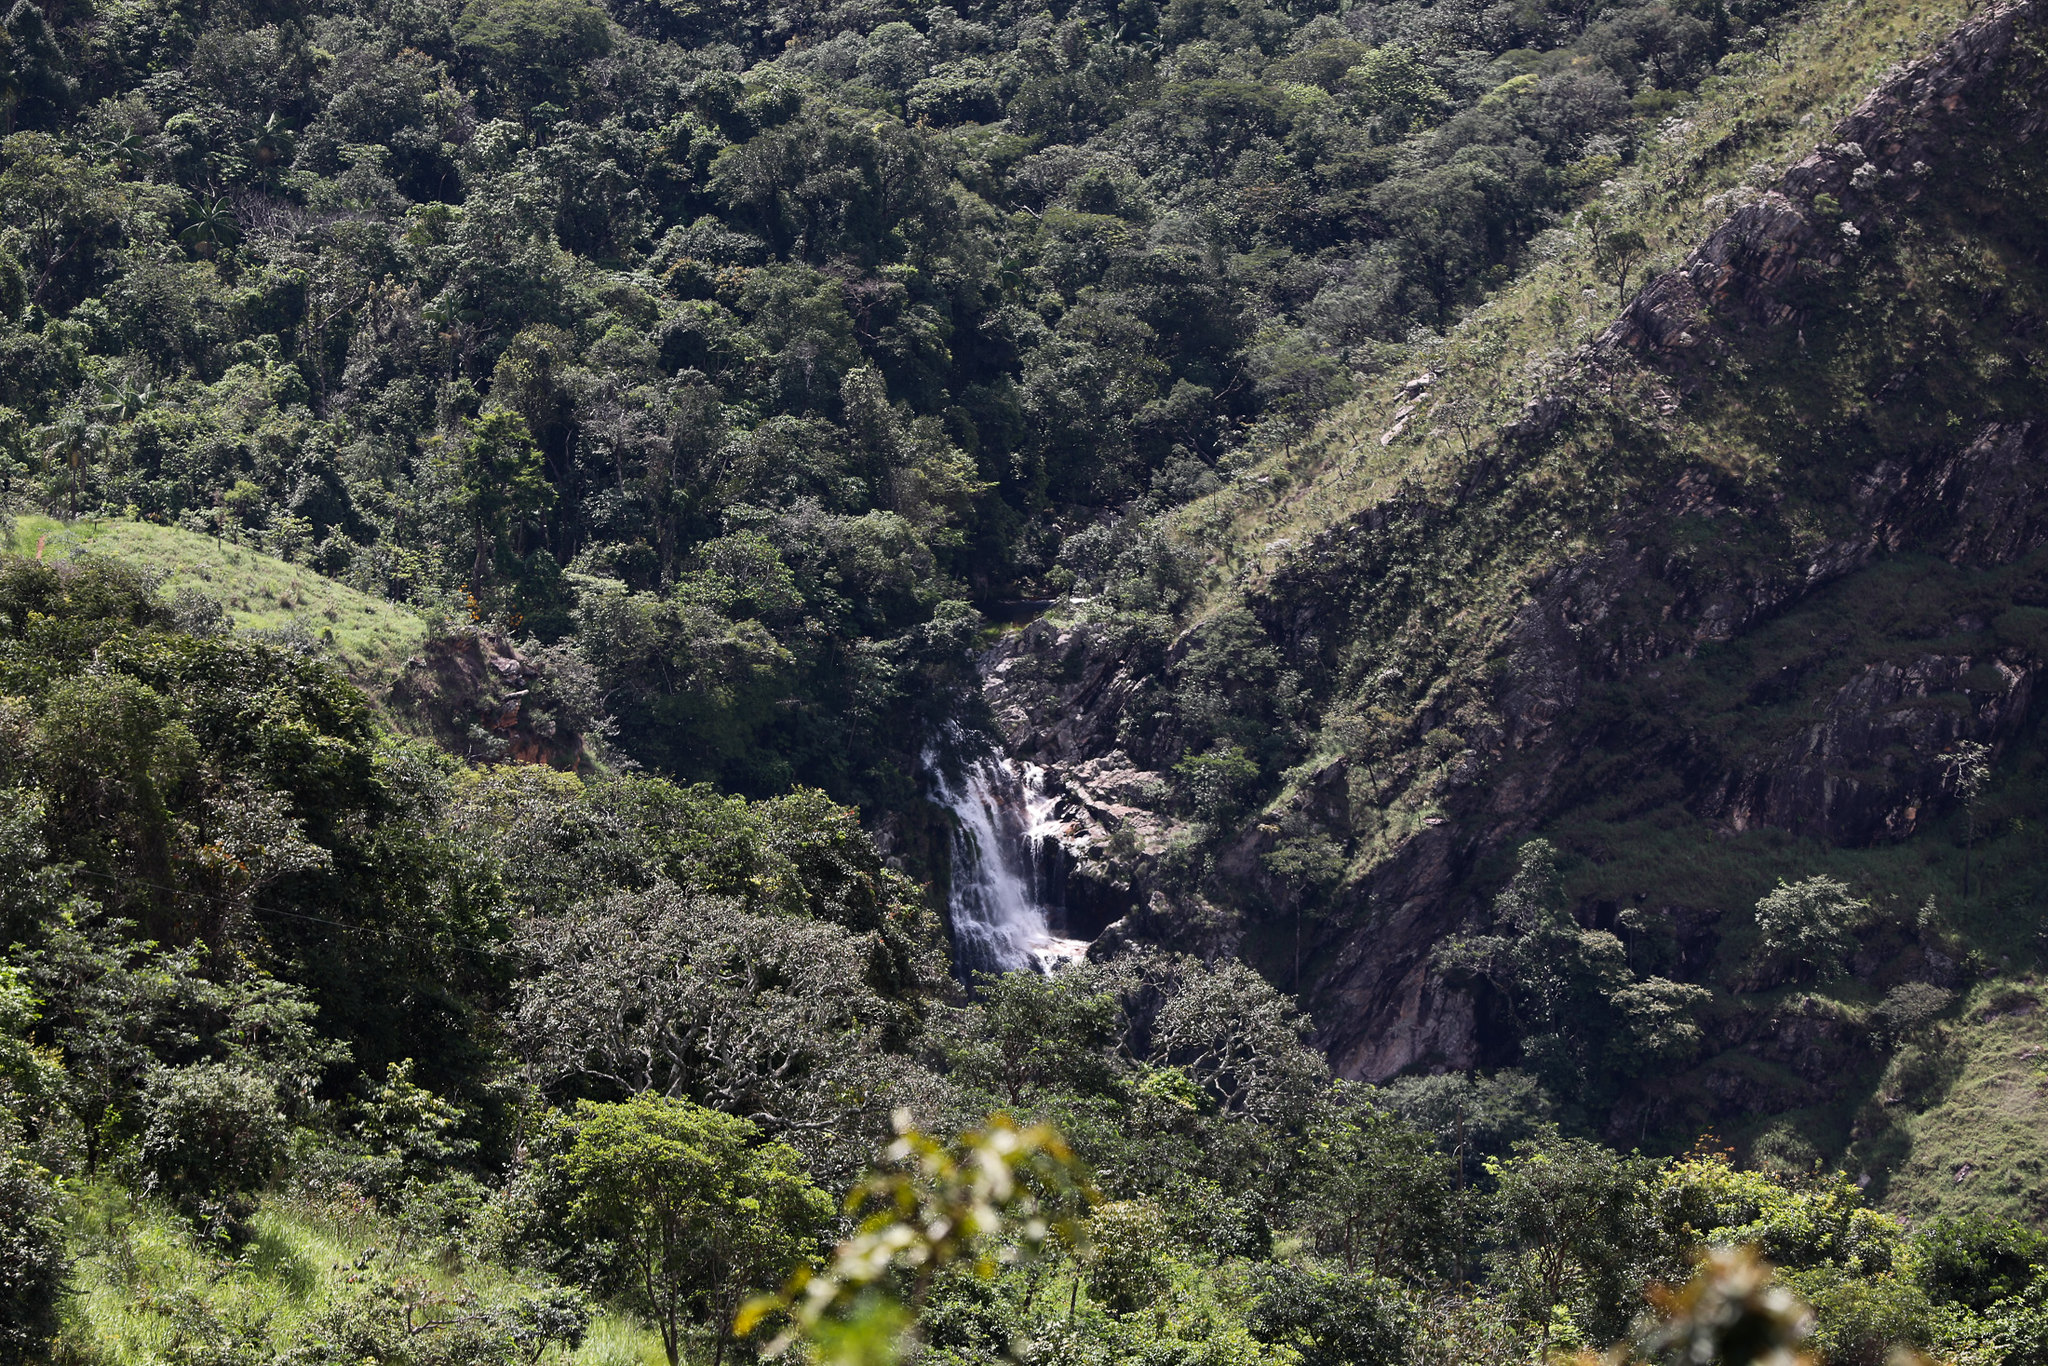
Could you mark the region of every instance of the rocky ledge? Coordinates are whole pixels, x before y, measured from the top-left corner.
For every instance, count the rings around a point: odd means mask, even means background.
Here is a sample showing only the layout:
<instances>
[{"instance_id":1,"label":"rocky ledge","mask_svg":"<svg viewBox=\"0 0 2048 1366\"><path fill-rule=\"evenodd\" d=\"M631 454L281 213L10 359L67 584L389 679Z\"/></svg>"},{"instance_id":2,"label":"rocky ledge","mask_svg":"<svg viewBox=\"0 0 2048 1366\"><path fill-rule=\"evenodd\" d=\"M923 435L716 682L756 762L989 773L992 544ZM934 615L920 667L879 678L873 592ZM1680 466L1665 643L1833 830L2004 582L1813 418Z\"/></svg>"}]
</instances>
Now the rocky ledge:
<instances>
[{"instance_id":1,"label":"rocky ledge","mask_svg":"<svg viewBox=\"0 0 2048 1366\"><path fill-rule=\"evenodd\" d=\"M432 736L450 751L478 761L536 764L571 770L589 767L585 741L552 696L550 668L502 635L484 630L464 630L428 640L390 687L386 703L401 723Z\"/></svg>"}]
</instances>

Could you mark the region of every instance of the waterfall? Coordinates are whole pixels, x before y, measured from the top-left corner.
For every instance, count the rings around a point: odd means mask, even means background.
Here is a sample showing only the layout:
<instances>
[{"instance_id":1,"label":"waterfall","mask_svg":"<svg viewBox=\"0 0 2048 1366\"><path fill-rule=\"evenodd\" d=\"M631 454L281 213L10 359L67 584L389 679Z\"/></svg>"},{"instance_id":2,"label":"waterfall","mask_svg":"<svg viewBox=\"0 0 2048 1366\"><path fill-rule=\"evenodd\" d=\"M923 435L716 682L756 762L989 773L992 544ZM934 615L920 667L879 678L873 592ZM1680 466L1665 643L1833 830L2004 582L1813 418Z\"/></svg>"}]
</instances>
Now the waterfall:
<instances>
[{"instance_id":1,"label":"waterfall","mask_svg":"<svg viewBox=\"0 0 2048 1366\"><path fill-rule=\"evenodd\" d=\"M1045 792L1042 770L1030 765L1016 765L994 750L964 753L957 774L950 774L935 750L926 756L936 800L953 814L949 912L957 963L962 973L1034 969L1044 972L1081 958L1087 942L1060 937L1051 931L1048 861L1058 853L1051 845L1053 798Z\"/></svg>"}]
</instances>

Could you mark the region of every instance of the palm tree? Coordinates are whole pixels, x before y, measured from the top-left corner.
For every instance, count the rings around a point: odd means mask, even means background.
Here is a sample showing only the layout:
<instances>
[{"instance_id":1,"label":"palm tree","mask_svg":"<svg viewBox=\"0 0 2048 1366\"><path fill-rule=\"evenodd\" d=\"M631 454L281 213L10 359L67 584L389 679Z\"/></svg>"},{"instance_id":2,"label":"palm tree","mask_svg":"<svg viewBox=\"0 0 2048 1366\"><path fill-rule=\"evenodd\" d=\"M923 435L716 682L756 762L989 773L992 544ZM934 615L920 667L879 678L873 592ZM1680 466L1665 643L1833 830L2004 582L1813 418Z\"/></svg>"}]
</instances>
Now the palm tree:
<instances>
[{"instance_id":1,"label":"palm tree","mask_svg":"<svg viewBox=\"0 0 2048 1366\"><path fill-rule=\"evenodd\" d=\"M177 235L181 243L194 248L201 256L211 258L219 246L230 244L239 237L239 230L229 205L224 198L193 200L187 210L193 221Z\"/></svg>"},{"instance_id":2,"label":"palm tree","mask_svg":"<svg viewBox=\"0 0 2048 1366\"><path fill-rule=\"evenodd\" d=\"M73 410L63 414L53 423L38 429L37 437L45 455L54 460L62 460L69 464L71 474L68 501L68 516L75 519L84 458L98 443L102 430L81 411Z\"/></svg>"},{"instance_id":3,"label":"palm tree","mask_svg":"<svg viewBox=\"0 0 2048 1366\"><path fill-rule=\"evenodd\" d=\"M1146 61L1156 60L1163 50L1163 43L1157 32L1138 32L1134 24L1128 22L1119 26L1110 39L1111 43L1130 49Z\"/></svg>"},{"instance_id":4,"label":"palm tree","mask_svg":"<svg viewBox=\"0 0 2048 1366\"><path fill-rule=\"evenodd\" d=\"M258 174L268 177L289 156L291 149L291 131L276 113L271 113L252 139L243 144L243 151Z\"/></svg>"},{"instance_id":5,"label":"palm tree","mask_svg":"<svg viewBox=\"0 0 2048 1366\"><path fill-rule=\"evenodd\" d=\"M481 311L462 307L443 297L421 308L421 319L429 325L443 342L447 344L451 379L459 375L480 333L477 323L482 319Z\"/></svg>"}]
</instances>

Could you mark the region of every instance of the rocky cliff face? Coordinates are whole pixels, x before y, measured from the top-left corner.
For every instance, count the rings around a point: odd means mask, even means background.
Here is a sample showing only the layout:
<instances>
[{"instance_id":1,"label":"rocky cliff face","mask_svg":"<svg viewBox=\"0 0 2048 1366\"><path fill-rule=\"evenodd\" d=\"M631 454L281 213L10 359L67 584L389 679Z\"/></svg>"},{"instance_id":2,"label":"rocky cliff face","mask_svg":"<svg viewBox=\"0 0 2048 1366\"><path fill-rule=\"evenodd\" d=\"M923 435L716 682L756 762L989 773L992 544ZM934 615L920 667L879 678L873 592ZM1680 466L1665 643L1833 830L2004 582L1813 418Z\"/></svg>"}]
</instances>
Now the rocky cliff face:
<instances>
[{"instance_id":1,"label":"rocky cliff face","mask_svg":"<svg viewBox=\"0 0 2048 1366\"><path fill-rule=\"evenodd\" d=\"M389 688L388 705L401 721L430 735L451 752L479 761L542 764L571 770L588 767L585 740L576 723L575 708L562 706L560 680L551 677L547 662L534 657L500 634L479 630L466 630L429 640Z\"/></svg>"},{"instance_id":2,"label":"rocky cliff face","mask_svg":"<svg viewBox=\"0 0 2048 1366\"><path fill-rule=\"evenodd\" d=\"M1956 188L1950 163L1986 132L2015 148L2037 140L2048 120L2048 110L2009 95L2039 89L2042 59L2030 41L2037 17L2030 3L1995 5L1960 29L1937 53L1890 76L1833 130L1834 137L1790 169L1776 187L1734 213L1680 268L1647 285L1601 341L1604 349L1628 349L1652 358L1667 372L1714 364L1746 332L1798 326L1802 306L1798 286L1817 266L1840 267L1856 253L1866 235L1883 229L1901 206Z\"/></svg>"},{"instance_id":3,"label":"rocky cliff face","mask_svg":"<svg viewBox=\"0 0 2048 1366\"><path fill-rule=\"evenodd\" d=\"M1433 946L1466 925L1490 891L1477 874L1545 822L1632 784L1659 786L1708 827L1734 833L1766 826L1844 846L1904 838L1951 804L1956 742L2004 746L2028 721L2048 639L2034 615L2048 598L2048 397L2026 369L2033 330L2048 327L2026 290L1916 295L1926 258L1950 247L1995 255L2017 279L2048 267L2027 222L2043 171L2048 79L2034 3L1991 7L1926 59L1894 73L1774 186L1737 209L1682 265L1651 282L1582 359L1579 378L1502 431L1447 493L1407 486L1298 548L1245 605L1332 724L1350 725L1341 755L1292 776L1259 816L1216 844L1207 884L1162 872L1178 817L1166 798L1172 755L1148 713L1201 627L1162 651L1102 626L1039 622L1008 637L983 659L985 691L1006 744L1054 774L1077 879L1124 916L1108 941L1158 940L1217 953L1244 948L1246 906L1284 913L1301 898L1270 871L1268 857L1292 831L1327 831L1352 853L1350 873L1314 919L1303 990L1339 1072L1373 1080L1415 1067L1470 1066L1489 1057L1485 1007L1432 971ZM1520 526L1530 515L1523 472L1588 434L1652 448L1624 496L1571 528L1588 549L1531 577L1508 609L1460 601L1456 585L1391 627L1386 587L1472 525ZM1685 452L1668 428L1725 423L1772 447L1773 469L1737 472ZM1413 644L1491 610L1500 624L1435 657ZM1830 1065L1820 1043L1787 1062L1789 1078ZM1600 394L1640 396L1619 424ZM1985 332L2001 339L1977 361L1957 359ZM1862 290L1890 290L1883 320ZM1727 1045L1764 1050L1768 1031ZM1796 1029L1825 1042L1832 1023Z\"/></svg>"}]
</instances>

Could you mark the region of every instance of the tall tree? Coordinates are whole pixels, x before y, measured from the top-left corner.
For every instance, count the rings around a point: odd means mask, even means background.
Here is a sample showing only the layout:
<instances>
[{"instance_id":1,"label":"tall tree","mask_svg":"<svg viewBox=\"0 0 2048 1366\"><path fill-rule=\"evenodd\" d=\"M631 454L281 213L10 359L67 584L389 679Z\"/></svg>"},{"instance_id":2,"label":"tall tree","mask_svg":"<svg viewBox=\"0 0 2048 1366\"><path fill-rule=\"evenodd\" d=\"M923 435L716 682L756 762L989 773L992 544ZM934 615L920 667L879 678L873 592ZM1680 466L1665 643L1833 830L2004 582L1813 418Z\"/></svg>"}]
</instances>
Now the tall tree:
<instances>
[{"instance_id":1,"label":"tall tree","mask_svg":"<svg viewBox=\"0 0 2048 1366\"><path fill-rule=\"evenodd\" d=\"M747 1293L773 1288L817 1249L816 1232L831 1211L831 1201L805 1174L796 1151L782 1144L757 1145L758 1131L747 1121L681 1100L645 1094L619 1104L582 1103L575 1115L575 1137L563 1158L562 1173L574 1193L570 1216L592 1247L608 1248L617 1290L658 1325L670 1366L679 1366L685 1328L691 1317L708 1326L713 1337L713 1366L718 1366L731 1339L733 1321Z\"/></svg>"},{"instance_id":2,"label":"tall tree","mask_svg":"<svg viewBox=\"0 0 2048 1366\"><path fill-rule=\"evenodd\" d=\"M1430 1137L1389 1113L1362 1106L1336 1107L1311 1130L1305 1153L1308 1180L1299 1213L1323 1250L1339 1258L1347 1274L1365 1267L1376 1278L1426 1270L1462 1239L1453 1158L1439 1151Z\"/></svg>"},{"instance_id":3,"label":"tall tree","mask_svg":"<svg viewBox=\"0 0 2048 1366\"><path fill-rule=\"evenodd\" d=\"M456 440L444 442L442 466L446 512L468 542L472 560L468 589L480 598L490 584L496 551L522 555L539 518L554 505L555 493L545 474L544 459L522 416L504 411L490 411L468 424Z\"/></svg>"},{"instance_id":4,"label":"tall tree","mask_svg":"<svg viewBox=\"0 0 2048 1366\"><path fill-rule=\"evenodd\" d=\"M1498 1274L1530 1318L1538 1322L1542 1345L1537 1360L1546 1360L1556 1311L1565 1305L1577 1311L1588 1327L1613 1335L1625 1328L1632 1294L1663 1251L1662 1229L1649 1200L1648 1180L1657 1167L1650 1159L1622 1155L1583 1139L1517 1142L1511 1157L1485 1164L1495 1186L1491 1210L1494 1235L1500 1243Z\"/></svg>"}]
</instances>

